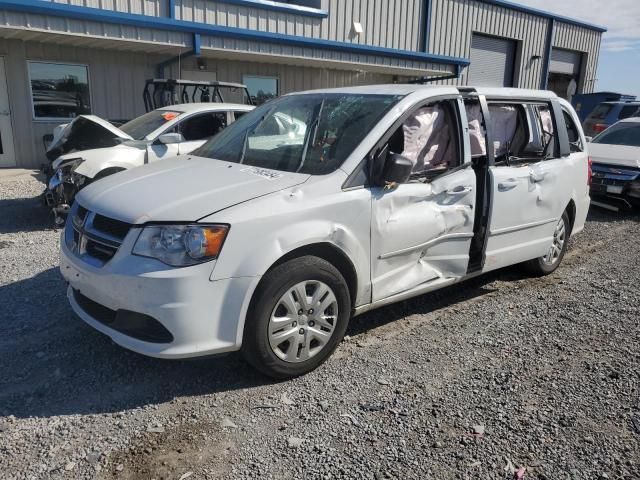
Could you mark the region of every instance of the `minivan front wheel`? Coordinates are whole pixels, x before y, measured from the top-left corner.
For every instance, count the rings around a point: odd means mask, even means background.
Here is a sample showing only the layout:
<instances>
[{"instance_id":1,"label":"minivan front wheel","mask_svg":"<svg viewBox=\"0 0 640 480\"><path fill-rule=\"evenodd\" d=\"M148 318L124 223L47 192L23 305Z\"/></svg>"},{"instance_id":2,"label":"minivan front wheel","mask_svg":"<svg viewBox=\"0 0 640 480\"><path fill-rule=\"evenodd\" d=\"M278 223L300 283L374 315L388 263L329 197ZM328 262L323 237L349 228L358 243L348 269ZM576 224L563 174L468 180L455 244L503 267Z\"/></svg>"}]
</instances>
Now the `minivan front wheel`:
<instances>
[{"instance_id":1,"label":"minivan front wheel","mask_svg":"<svg viewBox=\"0 0 640 480\"><path fill-rule=\"evenodd\" d=\"M544 256L528 261L523 265L529 273L540 276L547 275L556 270L562 261L567 249L571 228L571 224L569 218L568 213L565 211L555 227L552 242L547 252Z\"/></svg>"},{"instance_id":2,"label":"minivan front wheel","mask_svg":"<svg viewBox=\"0 0 640 480\"><path fill-rule=\"evenodd\" d=\"M314 256L305 256L285 262L267 273L262 280L253 300L245 324L242 351L247 361L257 369L269 376L280 379L298 376L315 369L329 357L343 338L351 313L351 304L348 286L340 272L329 262Z\"/></svg>"}]
</instances>

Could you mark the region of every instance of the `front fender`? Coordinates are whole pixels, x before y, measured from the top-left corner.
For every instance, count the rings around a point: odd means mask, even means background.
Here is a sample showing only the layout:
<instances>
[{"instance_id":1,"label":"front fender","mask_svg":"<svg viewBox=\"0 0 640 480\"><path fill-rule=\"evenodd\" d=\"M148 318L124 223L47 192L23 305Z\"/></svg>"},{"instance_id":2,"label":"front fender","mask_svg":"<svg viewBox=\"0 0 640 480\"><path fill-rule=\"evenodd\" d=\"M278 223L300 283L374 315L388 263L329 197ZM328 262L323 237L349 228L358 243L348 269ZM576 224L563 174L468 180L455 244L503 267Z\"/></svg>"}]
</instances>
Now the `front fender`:
<instances>
[{"instance_id":1,"label":"front fender","mask_svg":"<svg viewBox=\"0 0 640 480\"><path fill-rule=\"evenodd\" d=\"M144 164L145 152L144 150L129 148L107 148L78 152L77 156L85 160L76 168L75 172L88 178L95 178L96 175L108 168L117 168L130 169Z\"/></svg>"}]
</instances>

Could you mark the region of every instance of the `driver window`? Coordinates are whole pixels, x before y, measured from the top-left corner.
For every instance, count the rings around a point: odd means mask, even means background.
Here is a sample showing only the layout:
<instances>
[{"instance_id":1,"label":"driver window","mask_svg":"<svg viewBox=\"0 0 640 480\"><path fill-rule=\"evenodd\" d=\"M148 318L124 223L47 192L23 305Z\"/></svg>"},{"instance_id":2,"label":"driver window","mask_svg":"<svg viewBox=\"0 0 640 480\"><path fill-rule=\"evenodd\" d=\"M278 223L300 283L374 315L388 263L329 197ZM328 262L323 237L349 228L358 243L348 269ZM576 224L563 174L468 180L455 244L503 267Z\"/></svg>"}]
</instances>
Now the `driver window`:
<instances>
[{"instance_id":1,"label":"driver window","mask_svg":"<svg viewBox=\"0 0 640 480\"><path fill-rule=\"evenodd\" d=\"M444 101L420 107L412 112L390 139L390 150L396 153L400 152L413 163L412 178L417 179L432 179L459 165L460 161L457 138L457 131L454 124L457 120L453 109L455 108L450 101Z\"/></svg>"},{"instance_id":2,"label":"driver window","mask_svg":"<svg viewBox=\"0 0 640 480\"><path fill-rule=\"evenodd\" d=\"M180 124L179 129L186 141L194 141L206 139L215 135L227 126L227 120L226 113L222 112L218 112L214 113L208 113L194 116L187 119Z\"/></svg>"}]
</instances>

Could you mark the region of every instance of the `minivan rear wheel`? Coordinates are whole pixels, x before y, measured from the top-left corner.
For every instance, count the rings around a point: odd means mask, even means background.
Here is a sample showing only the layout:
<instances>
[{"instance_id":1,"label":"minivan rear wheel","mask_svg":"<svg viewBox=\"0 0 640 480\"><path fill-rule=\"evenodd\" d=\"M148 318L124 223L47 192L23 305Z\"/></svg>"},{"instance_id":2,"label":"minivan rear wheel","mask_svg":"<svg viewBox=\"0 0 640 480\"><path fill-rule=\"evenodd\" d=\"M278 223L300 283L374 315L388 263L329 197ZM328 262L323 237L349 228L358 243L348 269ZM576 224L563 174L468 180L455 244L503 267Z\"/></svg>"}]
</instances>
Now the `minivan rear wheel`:
<instances>
[{"instance_id":1,"label":"minivan rear wheel","mask_svg":"<svg viewBox=\"0 0 640 480\"><path fill-rule=\"evenodd\" d=\"M526 271L532 275L541 276L547 275L555 271L562 261L567 249L571 228L570 220L566 210L556 225L552 242L546 254L542 257L537 258L524 263L523 266Z\"/></svg>"},{"instance_id":2,"label":"minivan rear wheel","mask_svg":"<svg viewBox=\"0 0 640 480\"><path fill-rule=\"evenodd\" d=\"M351 313L351 301L348 287L341 273L329 262L315 256L305 256L287 261L267 273L262 280L252 301L245 324L242 351L246 360L259 371L273 378L283 379L302 375L316 368L328 358L343 338Z\"/></svg>"}]
</instances>

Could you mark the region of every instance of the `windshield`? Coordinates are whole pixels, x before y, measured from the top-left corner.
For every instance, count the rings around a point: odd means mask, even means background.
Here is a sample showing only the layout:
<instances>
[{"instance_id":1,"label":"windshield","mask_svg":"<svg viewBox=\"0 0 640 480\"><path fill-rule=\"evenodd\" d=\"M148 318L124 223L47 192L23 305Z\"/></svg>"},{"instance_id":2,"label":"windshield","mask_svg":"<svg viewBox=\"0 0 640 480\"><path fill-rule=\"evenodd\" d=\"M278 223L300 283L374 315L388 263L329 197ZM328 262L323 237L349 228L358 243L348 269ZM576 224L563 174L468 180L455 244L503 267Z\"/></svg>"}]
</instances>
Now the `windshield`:
<instances>
[{"instance_id":1,"label":"windshield","mask_svg":"<svg viewBox=\"0 0 640 480\"><path fill-rule=\"evenodd\" d=\"M620 123L611 127L596 137L591 143L603 144L629 146L640 147L640 123L634 123Z\"/></svg>"},{"instance_id":2,"label":"windshield","mask_svg":"<svg viewBox=\"0 0 640 480\"><path fill-rule=\"evenodd\" d=\"M142 140L148 135L166 123L167 123L185 112L164 110L154 110L132 120L119 127L122 131L129 135L136 140Z\"/></svg>"},{"instance_id":3,"label":"windshield","mask_svg":"<svg viewBox=\"0 0 640 480\"><path fill-rule=\"evenodd\" d=\"M382 117L401 97L390 95L373 95L338 93L323 94L308 94L285 96L267 103L244 116L194 152L193 155L276 170L320 175L333 172L340 166Z\"/></svg>"}]
</instances>

